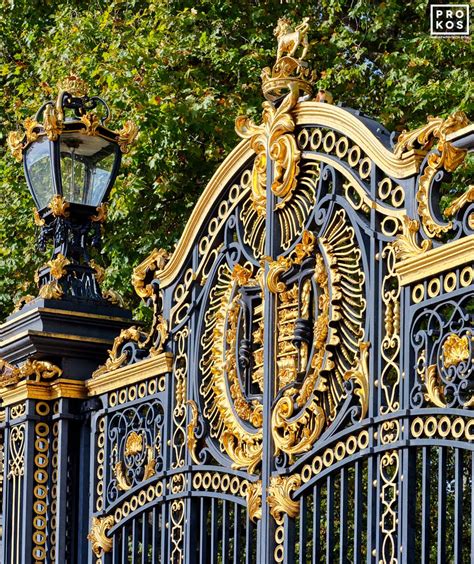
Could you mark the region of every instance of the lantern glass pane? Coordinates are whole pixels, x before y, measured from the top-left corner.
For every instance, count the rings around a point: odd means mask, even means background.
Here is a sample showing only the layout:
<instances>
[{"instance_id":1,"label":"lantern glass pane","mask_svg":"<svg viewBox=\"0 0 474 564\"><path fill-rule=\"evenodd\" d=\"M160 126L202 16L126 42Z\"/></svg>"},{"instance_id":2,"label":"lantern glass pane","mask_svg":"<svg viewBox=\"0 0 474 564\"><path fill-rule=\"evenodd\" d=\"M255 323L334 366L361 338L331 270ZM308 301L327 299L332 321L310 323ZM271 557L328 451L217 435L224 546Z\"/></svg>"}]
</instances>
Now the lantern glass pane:
<instances>
[{"instance_id":1,"label":"lantern glass pane","mask_svg":"<svg viewBox=\"0 0 474 564\"><path fill-rule=\"evenodd\" d=\"M26 152L25 159L29 186L32 193L38 209L42 209L48 205L54 195L54 191L51 170L50 145L49 141L44 135L31 145Z\"/></svg>"},{"instance_id":2,"label":"lantern glass pane","mask_svg":"<svg viewBox=\"0 0 474 564\"><path fill-rule=\"evenodd\" d=\"M97 136L90 136L72 132L62 134L60 140L61 175L63 196L67 201L96 207L100 205L110 182L116 155L116 144Z\"/></svg>"}]
</instances>

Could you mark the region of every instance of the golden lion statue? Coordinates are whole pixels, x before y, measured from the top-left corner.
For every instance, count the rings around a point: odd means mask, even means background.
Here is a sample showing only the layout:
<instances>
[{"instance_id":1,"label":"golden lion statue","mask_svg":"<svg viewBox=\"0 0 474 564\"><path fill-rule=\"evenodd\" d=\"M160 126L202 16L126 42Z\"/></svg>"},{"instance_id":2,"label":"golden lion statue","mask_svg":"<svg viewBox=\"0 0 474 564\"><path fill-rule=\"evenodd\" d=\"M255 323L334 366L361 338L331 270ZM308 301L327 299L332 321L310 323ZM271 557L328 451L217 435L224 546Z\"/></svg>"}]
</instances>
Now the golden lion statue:
<instances>
[{"instance_id":1,"label":"golden lion statue","mask_svg":"<svg viewBox=\"0 0 474 564\"><path fill-rule=\"evenodd\" d=\"M308 22L309 18L305 17L302 22L302 23L295 27L294 31L291 31L291 21L287 18L280 18L274 33L278 40L277 63L282 57L287 56L294 58L298 47L302 46L303 48L299 59L303 60L307 53L309 45L307 37L309 26Z\"/></svg>"}]
</instances>

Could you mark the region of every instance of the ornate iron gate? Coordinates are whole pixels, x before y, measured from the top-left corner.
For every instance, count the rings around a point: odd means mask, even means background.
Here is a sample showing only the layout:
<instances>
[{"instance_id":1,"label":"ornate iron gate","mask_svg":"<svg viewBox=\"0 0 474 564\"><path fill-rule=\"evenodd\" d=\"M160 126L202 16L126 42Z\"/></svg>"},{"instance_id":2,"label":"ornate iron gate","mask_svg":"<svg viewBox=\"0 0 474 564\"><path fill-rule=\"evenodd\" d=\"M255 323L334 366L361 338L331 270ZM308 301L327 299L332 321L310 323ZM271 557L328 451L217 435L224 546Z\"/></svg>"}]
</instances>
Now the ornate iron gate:
<instances>
[{"instance_id":1,"label":"ornate iron gate","mask_svg":"<svg viewBox=\"0 0 474 564\"><path fill-rule=\"evenodd\" d=\"M473 144L473 130L463 114L431 119L421 129L400 135L395 145L382 126L359 112L324 103L327 94L310 99L310 73L297 46L281 33L277 65L263 71L264 108L261 126L241 117L235 124L242 141L216 172L198 203L173 255L157 250L136 269L133 282L138 293L153 306L154 318L150 334L134 326L117 337L108 361L88 383L89 395L99 399L92 421L90 562L346 562L473 561L474 549L472 537L473 375L474 206L472 185L441 216L438 192ZM296 30L303 39L306 27Z\"/></svg>"}]
</instances>

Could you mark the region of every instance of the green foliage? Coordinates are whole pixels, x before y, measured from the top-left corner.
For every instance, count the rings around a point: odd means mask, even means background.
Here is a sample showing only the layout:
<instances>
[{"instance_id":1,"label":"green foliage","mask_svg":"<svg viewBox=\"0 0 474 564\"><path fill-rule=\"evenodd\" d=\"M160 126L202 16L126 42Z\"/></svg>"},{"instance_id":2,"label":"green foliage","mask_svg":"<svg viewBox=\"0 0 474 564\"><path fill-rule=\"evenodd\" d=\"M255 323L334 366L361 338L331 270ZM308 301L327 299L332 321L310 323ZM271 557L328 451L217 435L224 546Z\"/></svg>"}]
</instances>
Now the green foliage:
<instances>
[{"instance_id":1,"label":"green foliage","mask_svg":"<svg viewBox=\"0 0 474 564\"><path fill-rule=\"evenodd\" d=\"M119 127L127 118L137 121L141 131L137 146L126 156L112 195L102 260L108 266L106 284L122 293L131 307L138 306L130 285L131 269L155 247L173 248L200 193L215 169L238 140L234 130L234 118L241 113L258 115L262 100L259 77L262 68L272 63L276 52L273 31L278 18L286 14L295 21L311 16L312 63L318 72L318 85L331 91L336 101L365 111L393 130L423 124L428 114L446 115L457 109L472 109L472 83L469 77L472 55L470 39L438 39L429 37L428 1L414 0L388 0L384 2L329 0L298 5L240 0L202 0L198 3L157 0L96 0L91 2L12 0L0 12L0 80L1 88L0 117L3 126L0 135L0 318L11 311L14 298L25 293L37 293L33 281L34 270L46 260L35 251L30 200L20 166L6 153L6 133L35 111L44 100L55 96L57 81L72 72L89 81L91 92L105 97L114 112L112 126Z\"/></svg>"}]
</instances>

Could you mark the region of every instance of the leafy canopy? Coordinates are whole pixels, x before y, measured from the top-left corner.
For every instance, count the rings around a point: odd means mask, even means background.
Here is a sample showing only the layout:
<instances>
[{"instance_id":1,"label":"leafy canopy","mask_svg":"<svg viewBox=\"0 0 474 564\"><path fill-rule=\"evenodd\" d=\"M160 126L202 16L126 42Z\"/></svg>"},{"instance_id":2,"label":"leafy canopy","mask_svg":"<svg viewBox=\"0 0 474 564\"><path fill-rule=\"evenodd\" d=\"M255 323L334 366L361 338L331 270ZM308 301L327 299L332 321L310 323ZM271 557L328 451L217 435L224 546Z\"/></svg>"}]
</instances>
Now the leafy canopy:
<instances>
[{"instance_id":1,"label":"leafy canopy","mask_svg":"<svg viewBox=\"0 0 474 564\"><path fill-rule=\"evenodd\" d=\"M427 0L388 0L384 2L329 0L297 4L240 0L201 0L197 3L159 0L95 0L91 2L12 0L0 12L0 81L1 87L0 118L3 126L0 135L0 318L7 316L19 295L38 293L33 281L35 269L48 259L36 252L30 199L21 167L9 155L5 145L7 132L36 111L42 102L56 95L56 82L73 72L89 82L91 93L105 97L113 111L112 127L118 128L127 118L136 121L141 131L136 147L125 157L112 197L101 260L108 267L105 285L122 293L130 307L138 307L130 285L131 269L155 247L173 248L196 201L212 173L238 140L233 128L235 116L245 113L258 117L262 101L259 76L262 68L273 63L277 46L272 32L279 17L286 15L296 22L310 16L312 46L309 59L318 74L317 86L330 90L335 101L364 111L391 129L411 128L425 122L427 115L446 115L460 108L468 113L472 109L471 54L470 40L430 38ZM464 185L468 171L462 169L453 187Z\"/></svg>"}]
</instances>

